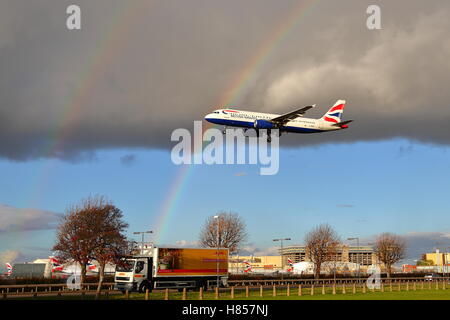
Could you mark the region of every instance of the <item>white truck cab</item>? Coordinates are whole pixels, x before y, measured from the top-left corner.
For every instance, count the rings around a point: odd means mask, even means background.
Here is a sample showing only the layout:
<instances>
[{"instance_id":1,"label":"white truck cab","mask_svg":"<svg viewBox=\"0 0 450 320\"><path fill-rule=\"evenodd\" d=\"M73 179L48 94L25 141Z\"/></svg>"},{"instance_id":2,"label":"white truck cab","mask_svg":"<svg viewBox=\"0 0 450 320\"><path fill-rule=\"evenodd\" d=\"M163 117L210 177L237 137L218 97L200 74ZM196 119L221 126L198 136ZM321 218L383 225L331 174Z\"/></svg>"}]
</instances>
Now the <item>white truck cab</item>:
<instances>
[{"instance_id":1,"label":"white truck cab","mask_svg":"<svg viewBox=\"0 0 450 320\"><path fill-rule=\"evenodd\" d=\"M152 272L152 257L144 256L137 256L135 257L122 259L121 263L118 264L116 268L115 279L115 286L117 290L126 291L137 291L142 292L147 289L151 290Z\"/></svg>"}]
</instances>

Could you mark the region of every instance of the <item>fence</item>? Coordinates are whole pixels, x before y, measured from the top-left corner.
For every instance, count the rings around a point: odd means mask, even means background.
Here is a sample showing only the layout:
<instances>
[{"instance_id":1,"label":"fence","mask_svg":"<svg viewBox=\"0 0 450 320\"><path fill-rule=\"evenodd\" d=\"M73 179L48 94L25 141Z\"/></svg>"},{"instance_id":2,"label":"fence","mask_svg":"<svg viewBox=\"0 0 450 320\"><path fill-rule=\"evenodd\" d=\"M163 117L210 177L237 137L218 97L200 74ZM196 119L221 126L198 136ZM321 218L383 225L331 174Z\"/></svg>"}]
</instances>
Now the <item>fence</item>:
<instances>
[{"instance_id":1,"label":"fence","mask_svg":"<svg viewBox=\"0 0 450 320\"><path fill-rule=\"evenodd\" d=\"M204 292L202 287L198 292L188 292L185 287L181 293L167 289L154 289L153 292L146 291L144 295L136 295L127 291L121 298L128 299L137 298L148 300L152 298L168 300L175 299L188 300L210 298L216 299L223 298L232 299L239 298L279 296L334 294L350 294L374 292L382 292L428 290L446 290L450 285L448 277L429 280L422 278L401 278L381 279L379 288L369 289L366 284L366 279L325 279L314 280L310 279L268 280L230 281L228 288L213 288L213 292ZM30 296L35 297L53 295L61 296L65 295L78 296L92 295L96 292L97 284L93 283L87 283L81 285L81 290L74 291L68 289L66 284L44 284L22 285L6 285L0 286L0 291L2 299L17 297L25 297ZM111 294L123 295L118 291L114 291L114 283L103 283L103 295L107 300Z\"/></svg>"},{"instance_id":2,"label":"fence","mask_svg":"<svg viewBox=\"0 0 450 320\"><path fill-rule=\"evenodd\" d=\"M339 284L329 280L309 280L304 284L298 283L293 286L292 281L280 281L276 284L261 284L270 281L264 280L258 281L258 285L247 285L241 286L235 285L225 289L218 290L215 288L214 292L210 294L210 298L218 299L222 298L229 299L241 299L255 297L282 297L310 295L321 295L330 294L334 295L343 294L368 294L371 292L394 292L428 290L446 290L449 286L449 278L441 278L437 280L428 281L423 278L416 278L400 279L382 279L378 288L368 289L365 279L359 282L354 280L341 281ZM190 300L195 299L202 300L205 298L205 294L201 288L198 293L192 293L189 298L185 289L184 289L181 296L181 300ZM180 299L180 294L170 294L169 290L165 288L164 295L164 300L170 300L170 298ZM145 300L150 300L150 293L147 291L145 295ZM129 293L125 293L125 299L130 299Z\"/></svg>"},{"instance_id":3,"label":"fence","mask_svg":"<svg viewBox=\"0 0 450 320\"><path fill-rule=\"evenodd\" d=\"M264 285L264 286L271 285L301 285L306 286L331 285L333 284L340 285L356 283L366 283L367 278L339 278L335 279L288 279L282 280L278 279L262 280L229 280L228 282L229 286L253 286ZM423 277L419 278L415 277L400 277L398 278L380 278L380 282L385 284L388 283L408 282L419 281L428 281ZM450 277L442 277L433 279L433 281L449 281Z\"/></svg>"},{"instance_id":4,"label":"fence","mask_svg":"<svg viewBox=\"0 0 450 320\"><path fill-rule=\"evenodd\" d=\"M15 285L0 285L0 294L3 299L6 299L9 295L9 297L20 296L31 296L35 297L39 295L59 295L68 294L75 295L73 294L83 295L92 293L96 292L98 284L96 283L86 283L80 284L80 289L75 291L76 290L70 290L64 282L60 284L37 284ZM103 283L102 290L113 291L114 283Z\"/></svg>"}]
</instances>

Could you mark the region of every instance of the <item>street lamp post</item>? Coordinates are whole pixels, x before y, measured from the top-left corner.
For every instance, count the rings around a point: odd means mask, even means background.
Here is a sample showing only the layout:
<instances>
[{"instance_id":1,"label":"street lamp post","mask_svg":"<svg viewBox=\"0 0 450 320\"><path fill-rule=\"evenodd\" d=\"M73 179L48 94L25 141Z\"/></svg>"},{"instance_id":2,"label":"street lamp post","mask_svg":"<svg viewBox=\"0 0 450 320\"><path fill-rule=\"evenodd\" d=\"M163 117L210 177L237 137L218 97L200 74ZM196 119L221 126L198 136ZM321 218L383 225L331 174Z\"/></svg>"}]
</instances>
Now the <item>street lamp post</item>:
<instances>
[{"instance_id":1,"label":"street lamp post","mask_svg":"<svg viewBox=\"0 0 450 320\"><path fill-rule=\"evenodd\" d=\"M218 289L219 285L219 247L220 249L219 242L219 216L217 215L213 217L215 218L217 222L216 227L217 232L216 235L216 242L217 246L216 257L216 286Z\"/></svg>"},{"instance_id":2,"label":"street lamp post","mask_svg":"<svg viewBox=\"0 0 450 320\"><path fill-rule=\"evenodd\" d=\"M144 235L147 233L153 233L153 231L152 231L148 230L150 231L134 232L132 233L136 235L137 235L141 234L142 238L141 243L141 254L143 254L144 244Z\"/></svg>"},{"instance_id":3,"label":"street lamp post","mask_svg":"<svg viewBox=\"0 0 450 320\"><path fill-rule=\"evenodd\" d=\"M281 259L281 280L283 280L284 263L283 254L283 241L287 241L292 239L290 238L280 238L276 239L273 239L273 241L280 241L280 245L281 249L280 251Z\"/></svg>"},{"instance_id":4,"label":"street lamp post","mask_svg":"<svg viewBox=\"0 0 450 320\"><path fill-rule=\"evenodd\" d=\"M359 283L360 273L360 265L359 260L360 262L359 255L356 256L358 257L357 260L357 275L358 281ZM352 241L352 240L356 240L357 242L357 246L358 254L359 254L359 237L350 237L352 238L347 238L347 240Z\"/></svg>"}]
</instances>

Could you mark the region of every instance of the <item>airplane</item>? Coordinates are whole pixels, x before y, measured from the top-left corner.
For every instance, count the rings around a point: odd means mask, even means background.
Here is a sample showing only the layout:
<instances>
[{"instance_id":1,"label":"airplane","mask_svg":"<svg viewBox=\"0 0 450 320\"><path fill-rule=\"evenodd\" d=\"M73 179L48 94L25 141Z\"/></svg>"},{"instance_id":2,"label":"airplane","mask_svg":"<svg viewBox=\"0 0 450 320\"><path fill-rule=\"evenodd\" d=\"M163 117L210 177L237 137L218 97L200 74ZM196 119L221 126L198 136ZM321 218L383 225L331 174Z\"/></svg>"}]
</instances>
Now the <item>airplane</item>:
<instances>
[{"instance_id":1,"label":"airplane","mask_svg":"<svg viewBox=\"0 0 450 320\"><path fill-rule=\"evenodd\" d=\"M245 273L252 272L252 268L251 264L247 261L244 261L245 267L244 271Z\"/></svg>"},{"instance_id":2,"label":"airplane","mask_svg":"<svg viewBox=\"0 0 450 320\"><path fill-rule=\"evenodd\" d=\"M72 262L74 263L69 263L65 265L61 264L55 257L51 256L49 257L52 267L52 272L60 272L66 274L80 274L81 272L81 265L80 267L78 263ZM86 267L87 271L94 272L92 273L97 273L99 272L97 266L90 261L89 260Z\"/></svg>"},{"instance_id":3,"label":"airplane","mask_svg":"<svg viewBox=\"0 0 450 320\"><path fill-rule=\"evenodd\" d=\"M55 257L51 256L50 255L49 259L52 267L51 272L58 272L56 271L62 272L64 270L64 266L60 263L59 262Z\"/></svg>"},{"instance_id":4,"label":"airplane","mask_svg":"<svg viewBox=\"0 0 450 320\"><path fill-rule=\"evenodd\" d=\"M293 270L293 262L291 258L288 258L287 260L288 266L287 272L288 270L288 272L292 272Z\"/></svg>"},{"instance_id":5,"label":"airplane","mask_svg":"<svg viewBox=\"0 0 450 320\"><path fill-rule=\"evenodd\" d=\"M306 106L282 115L237 110L235 109L218 109L206 115L204 119L210 123L234 127L243 127L245 132L250 128L254 128L259 138L259 129L268 129L268 134L267 141L271 143L271 129L279 129L279 136L283 132L308 133L314 133L340 130L348 128L348 124L354 120L340 121L346 102L345 100L338 100L320 119L304 118L303 115L309 110L317 105ZM222 131L225 135L225 130Z\"/></svg>"}]
</instances>

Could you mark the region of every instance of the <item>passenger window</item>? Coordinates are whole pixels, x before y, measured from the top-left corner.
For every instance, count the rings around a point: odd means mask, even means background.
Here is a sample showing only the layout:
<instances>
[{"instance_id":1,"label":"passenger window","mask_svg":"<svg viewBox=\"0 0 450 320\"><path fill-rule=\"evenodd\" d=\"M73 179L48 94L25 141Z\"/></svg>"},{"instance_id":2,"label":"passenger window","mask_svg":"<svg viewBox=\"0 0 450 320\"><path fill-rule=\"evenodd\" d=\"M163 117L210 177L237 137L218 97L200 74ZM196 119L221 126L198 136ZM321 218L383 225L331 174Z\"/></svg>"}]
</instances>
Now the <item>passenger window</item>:
<instances>
[{"instance_id":1,"label":"passenger window","mask_svg":"<svg viewBox=\"0 0 450 320\"><path fill-rule=\"evenodd\" d=\"M144 261L138 261L136 264L135 272L138 273L140 273L144 268Z\"/></svg>"}]
</instances>

